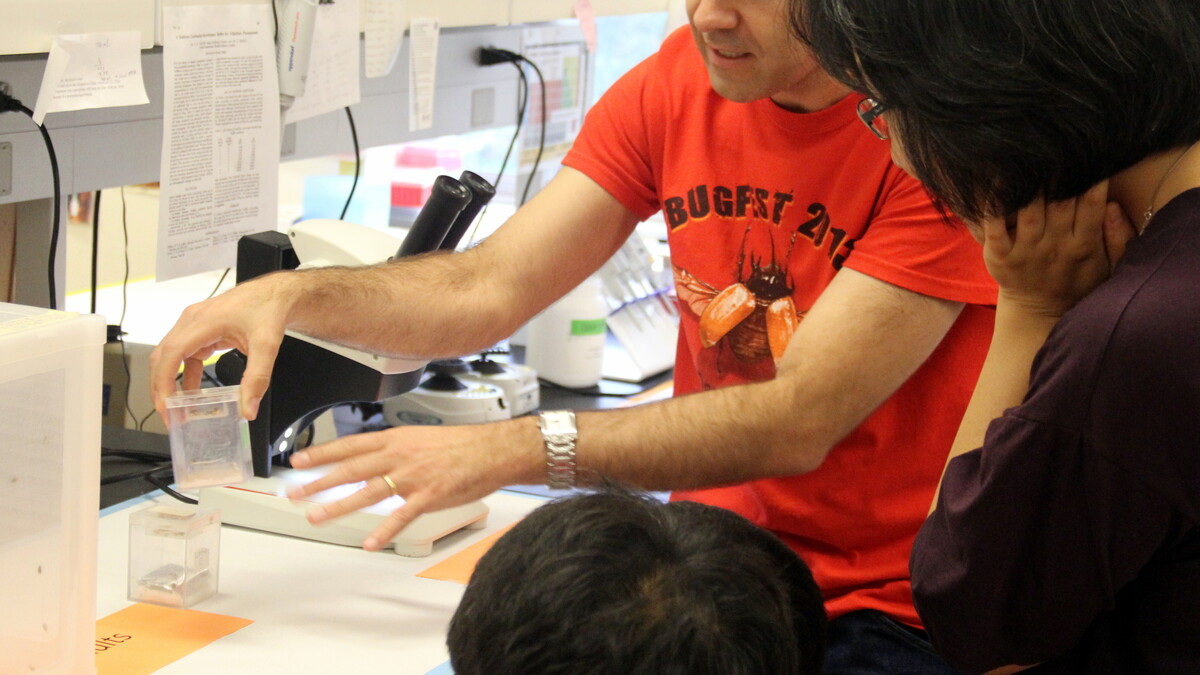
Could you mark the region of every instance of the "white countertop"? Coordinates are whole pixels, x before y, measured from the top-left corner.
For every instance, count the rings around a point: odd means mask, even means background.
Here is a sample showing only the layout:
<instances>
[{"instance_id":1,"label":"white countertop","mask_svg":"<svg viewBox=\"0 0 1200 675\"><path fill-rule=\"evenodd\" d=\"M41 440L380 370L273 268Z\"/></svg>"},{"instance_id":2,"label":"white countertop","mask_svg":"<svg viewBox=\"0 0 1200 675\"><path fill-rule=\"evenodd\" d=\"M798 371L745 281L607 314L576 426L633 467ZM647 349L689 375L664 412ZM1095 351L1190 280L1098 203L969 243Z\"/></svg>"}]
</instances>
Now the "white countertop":
<instances>
[{"instance_id":1,"label":"white countertop","mask_svg":"<svg viewBox=\"0 0 1200 675\"><path fill-rule=\"evenodd\" d=\"M222 526L218 594L191 609L253 620L252 624L222 638L157 671L163 675L314 674L357 672L381 672L422 675L448 661L444 635L465 587L457 583L420 578L415 575L514 522L545 501L541 497L499 492L484 499L490 510L485 529L453 533L437 543L431 556L407 559L389 551L369 553L359 549L258 532L227 525ZM126 597L128 565L128 515L148 505L151 500L137 500L109 509L99 522L98 614L101 618L132 604ZM153 502L178 503L161 495Z\"/></svg>"}]
</instances>

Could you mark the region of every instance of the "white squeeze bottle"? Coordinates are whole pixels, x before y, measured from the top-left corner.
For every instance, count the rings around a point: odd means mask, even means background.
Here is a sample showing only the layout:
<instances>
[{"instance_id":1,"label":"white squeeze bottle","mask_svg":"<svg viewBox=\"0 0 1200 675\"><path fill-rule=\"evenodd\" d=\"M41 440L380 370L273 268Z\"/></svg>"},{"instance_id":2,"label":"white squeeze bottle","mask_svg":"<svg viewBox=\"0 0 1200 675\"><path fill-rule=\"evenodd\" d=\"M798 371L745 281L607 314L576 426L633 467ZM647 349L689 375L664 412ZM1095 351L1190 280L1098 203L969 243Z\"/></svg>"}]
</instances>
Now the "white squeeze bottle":
<instances>
[{"instance_id":1,"label":"white squeeze bottle","mask_svg":"<svg viewBox=\"0 0 1200 675\"><path fill-rule=\"evenodd\" d=\"M558 385L571 388L584 388L596 385L600 378L604 347L606 340L606 320L609 310L599 278L592 276L532 319L528 324L526 342L526 363L537 371L538 377Z\"/></svg>"}]
</instances>

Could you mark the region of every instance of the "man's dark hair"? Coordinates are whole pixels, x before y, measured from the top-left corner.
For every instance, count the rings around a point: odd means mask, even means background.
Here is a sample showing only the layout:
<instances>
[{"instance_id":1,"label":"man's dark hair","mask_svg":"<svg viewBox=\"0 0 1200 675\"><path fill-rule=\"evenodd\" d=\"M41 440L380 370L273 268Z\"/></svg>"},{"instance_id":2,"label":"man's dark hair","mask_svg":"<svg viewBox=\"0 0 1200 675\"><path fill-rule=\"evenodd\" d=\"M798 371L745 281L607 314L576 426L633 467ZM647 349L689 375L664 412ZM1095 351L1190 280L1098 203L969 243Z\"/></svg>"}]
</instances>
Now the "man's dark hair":
<instances>
[{"instance_id":1,"label":"man's dark hair","mask_svg":"<svg viewBox=\"0 0 1200 675\"><path fill-rule=\"evenodd\" d=\"M819 673L824 655L826 618L822 598L807 566L773 535L730 511L690 502L663 503L650 496L612 489L558 500L537 509L497 541L478 564L449 628L448 645L456 675L551 674L712 675Z\"/></svg>"},{"instance_id":2,"label":"man's dark hair","mask_svg":"<svg viewBox=\"0 0 1200 675\"><path fill-rule=\"evenodd\" d=\"M936 198L969 222L986 215L1011 214L1041 194L1051 201L1077 196L1093 185L1149 156L1200 139L1200 0L790 0L793 28L808 42L831 75L889 106L888 124L896 130L916 176Z\"/></svg>"}]
</instances>

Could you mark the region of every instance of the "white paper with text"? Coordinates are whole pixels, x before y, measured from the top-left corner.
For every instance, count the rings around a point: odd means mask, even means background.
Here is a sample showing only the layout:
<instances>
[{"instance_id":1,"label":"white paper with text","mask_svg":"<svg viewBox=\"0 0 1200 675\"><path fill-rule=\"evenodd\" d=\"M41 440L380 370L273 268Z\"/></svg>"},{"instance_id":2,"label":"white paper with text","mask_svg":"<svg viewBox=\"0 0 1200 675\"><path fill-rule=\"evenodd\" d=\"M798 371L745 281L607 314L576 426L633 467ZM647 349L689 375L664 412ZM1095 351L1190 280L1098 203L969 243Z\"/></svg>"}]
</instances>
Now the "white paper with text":
<instances>
[{"instance_id":1,"label":"white paper with text","mask_svg":"<svg viewBox=\"0 0 1200 675\"><path fill-rule=\"evenodd\" d=\"M438 19L420 18L411 20L409 34L410 56L409 83L409 132L432 128L438 43L440 28Z\"/></svg>"},{"instance_id":2,"label":"white paper with text","mask_svg":"<svg viewBox=\"0 0 1200 675\"><path fill-rule=\"evenodd\" d=\"M243 235L276 229L280 131L280 114L271 6L263 4L164 6L164 130L160 182L160 213L156 278L163 280L235 265L237 240Z\"/></svg>"}]
</instances>

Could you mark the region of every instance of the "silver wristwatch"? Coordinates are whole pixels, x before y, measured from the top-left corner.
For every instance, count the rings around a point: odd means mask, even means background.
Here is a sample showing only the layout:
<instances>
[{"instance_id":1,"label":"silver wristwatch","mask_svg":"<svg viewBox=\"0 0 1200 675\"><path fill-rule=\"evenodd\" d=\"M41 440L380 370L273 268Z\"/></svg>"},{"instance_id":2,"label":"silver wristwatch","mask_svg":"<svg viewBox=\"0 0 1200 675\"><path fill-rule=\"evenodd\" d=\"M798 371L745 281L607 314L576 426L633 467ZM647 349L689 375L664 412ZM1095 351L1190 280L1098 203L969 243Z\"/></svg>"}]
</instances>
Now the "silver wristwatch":
<instances>
[{"instance_id":1,"label":"silver wristwatch","mask_svg":"<svg viewBox=\"0 0 1200 675\"><path fill-rule=\"evenodd\" d=\"M539 412L538 424L545 444L547 473L546 485L553 489L566 489L576 486L577 467L575 455L577 436L576 418L574 412L567 410Z\"/></svg>"}]
</instances>

